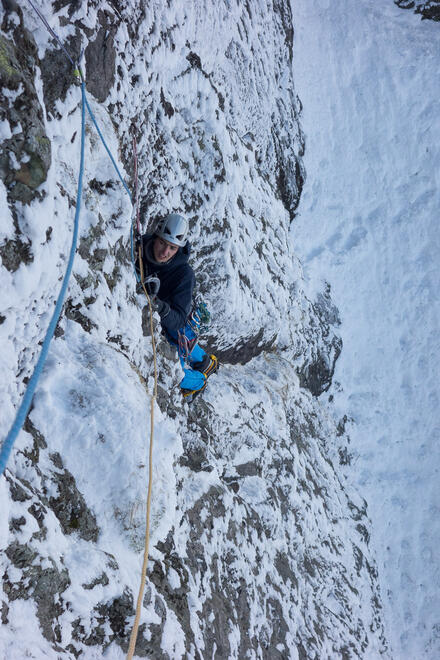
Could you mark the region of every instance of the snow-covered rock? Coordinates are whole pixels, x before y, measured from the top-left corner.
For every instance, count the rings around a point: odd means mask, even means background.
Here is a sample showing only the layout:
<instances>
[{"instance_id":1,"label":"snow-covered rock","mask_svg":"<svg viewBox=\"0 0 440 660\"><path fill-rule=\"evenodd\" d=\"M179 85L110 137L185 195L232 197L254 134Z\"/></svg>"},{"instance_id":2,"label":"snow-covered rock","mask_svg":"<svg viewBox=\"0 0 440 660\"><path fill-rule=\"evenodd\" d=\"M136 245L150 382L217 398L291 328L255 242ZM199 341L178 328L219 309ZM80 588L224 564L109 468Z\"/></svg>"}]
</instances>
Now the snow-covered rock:
<instances>
[{"instance_id":1,"label":"snow-covered rock","mask_svg":"<svg viewBox=\"0 0 440 660\"><path fill-rule=\"evenodd\" d=\"M304 180L304 143L292 73L293 30L290 3L174 3L90 0L86 3L44 2L41 9L74 58L82 52L89 102L123 174L133 188L133 135L138 143L141 213L144 228L169 209L189 216L198 289L210 306L214 320L205 342L221 357L222 367L202 397L189 408L176 388L181 376L177 359L157 330L159 386L155 415L153 498L150 561L136 654L145 657L287 658L374 657L387 654L376 565L369 548L370 524L365 501L339 477L339 463L348 461L343 419L335 421L317 395L329 388L342 343L338 335L339 316L327 284L310 301L304 291L302 271L290 233ZM89 118L86 127L86 164L79 244L64 310L27 420L0 481L2 572L0 649L5 657L122 658L127 650L141 570L145 516L153 358L142 299L135 294L129 246L132 206ZM81 92L69 64L30 8L8 3L2 11L1 71L6 103L2 123L2 164L10 144L26 144L30 107L39 114L38 133L51 144L39 184L33 188L15 173L29 167L24 146L2 171L1 308L0 312L2 427L7 432L33 369L55 301L70 245L79 162ZM9 84L6 75L24 57L18 73L26 82Z\"/></svg>"}]
</instances>

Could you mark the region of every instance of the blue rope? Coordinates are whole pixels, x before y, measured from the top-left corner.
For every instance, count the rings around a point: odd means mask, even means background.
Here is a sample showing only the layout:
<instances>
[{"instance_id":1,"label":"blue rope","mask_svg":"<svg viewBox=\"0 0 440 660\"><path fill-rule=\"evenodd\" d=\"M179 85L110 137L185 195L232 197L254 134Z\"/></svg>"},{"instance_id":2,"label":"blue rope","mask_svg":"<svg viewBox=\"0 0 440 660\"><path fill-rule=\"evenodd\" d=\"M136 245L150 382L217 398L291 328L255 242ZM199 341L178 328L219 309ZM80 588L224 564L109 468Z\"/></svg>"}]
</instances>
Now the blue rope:
<instances>
[{"instance_id":1,"label":"blue rope","mask_svg":"<svg viewBox=\"0 0 440 660\"><path fill-rule=\"evenodd\" d=\"M86 97L85 98L85 103L88 111L95 126L99 136L111 160L120 180L124 187L131 201L131 194L129 189L123 178L119 169L114 159L99 127L92 111Z\"/></svg>"},{"instance_id":2,"label":"blue rope","mask_svg":"<svg viewBox=\"0 0 440 660\"><path fill-rule=\"evenodd\" d=\"M55 309L44 339L40 355L28 384L13 424L1 447L0 454L0 477L4 471L15 441L25 421L30 408L37 384L43 370L48 355L49 347L62 311L63 304L73 266L79 230L79 223L84 167L85 133L85 111L86 107L95 126L99 136L124 187L132 204L132 196L108 147L87 100L85 90L85 82L80 68L78 66L81 78L81 146L80 167L77 192L76 208L72 241L67 268L56 304ZM43 15L31 0L27 0L37 14L51 35L56 40L66 56L73 66L75 65L68 52L57 35L52 29ZM131 245L131 258L137 281L140 279L136 271L135 264L133 240L133 225L130 233Z\"/></svg>"},{"instance_id":3,"label":"blue rope","mask_svg":"<svg viewBox=\"0 0 440 660\"><path fill-rule=\"evenodd\" d=\"M75 63L57 35L51 27L46 19L35 4L31 0L27 0L33 9L39 17L52 37L58 42L58 44L72 65L75 68Z\"/></svg>"},{"instance_id":4,"label":"blue rope","mask_svg":"<svg viewBox=\"0 0 440 660\"><path fill-rule=\"evenodd\" d=\"M4 471L13 445L24 423L30 408L37 384L42 372L48 353L49 347L62 311L63 303L72 269L76 249L79 227L79 222L84 164L85 122L85 85L84 80L81 84L82 101L81 116L81 151L80 164L73 235L69 258L67 267L53 315L46 333L39 358L28 384L21 404L17 412L15 420L2 446L0 453L0 476Z\"/></svg>"},{"instance_id":5,"label":"blue rope","mask_svg":"<svg viewBox=\"0 0 440 660\"><path fill-rule=\"evenodd\" d=\"M101 131L93 113L88 102L87 97L85 97L85 101L87 109L93 122L104 147L106 150L117 173L119 178L125 189L129 197L131 203L133 204L132 196L130 191L124 179L108 146ZM135 275L137 281L140 281L140 277L137 272L135 266L134 246L133 237L133 227L130 233L130 243L131 259Z\"/></svg>"},{"instance_id":6,"label":"blue rope","mask_svg":"<svg viewBox=\"0 0 440 660\"><path fill-rule=\"evenodd\" d=\"M125 189L132 203L132 197L129 189L124 180L112 155L107 145L88 102L86 96L84 96L86 106L100 138ZM51 36L55 39L67 58L74 68L76 66L72 58L56 33L51 27L42 13L34 3L30 0L27 0L42 22L45 26ZM135 266L134 246L133 235L133 226L130 233L130 242L131 260L137 281L140 281L140 277L137 272ZM84 80L81 69L78 64L78 68L81 78L81 80L84 84Z\"/></svg>"}]
</instances>

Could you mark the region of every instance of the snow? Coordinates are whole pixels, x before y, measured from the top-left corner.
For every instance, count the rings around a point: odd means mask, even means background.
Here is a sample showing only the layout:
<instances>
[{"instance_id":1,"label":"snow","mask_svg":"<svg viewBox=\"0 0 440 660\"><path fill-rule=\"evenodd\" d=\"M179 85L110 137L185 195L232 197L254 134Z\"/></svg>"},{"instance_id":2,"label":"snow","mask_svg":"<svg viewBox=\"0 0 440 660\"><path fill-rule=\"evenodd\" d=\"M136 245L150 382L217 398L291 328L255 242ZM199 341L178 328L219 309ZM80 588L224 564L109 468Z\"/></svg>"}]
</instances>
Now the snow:
<instances>
[{"instance_id":1,"label":"snow","mask_svg":"<svg viewBox=\"0 0 440 660\"><path fill-rule=\"evenodd\" d=\"M438 276L435 213L438 203L439 107L436 26L396 9L365 0L357 3L295 0L295 76L304 110L308 178L300 210L289 235L289 215L274 191L273 133L290 130L279 108L292 101L290 75L276 43L265 38L266 6L246 7L205 3L205 12L152 2L135 50L122 23L114 37L121 74L104 105L88 99L113 154L131 141L131 129L140 128L139 159L144 191L154 190L151 215L184 205L195 209L191 218L197 271L208 279L218 334L232 342L264 328L278 333L278 351L262 355L246 365L224 365L204 394L199 411L206 416L207 439L187 421L191 413L181 407L173 420L156 406L150 562L166 572L166 590L184 590L194 641L192 655L205 651L205 626L219 626L214 602L219 590L249 585L249 635L268 639L266 602L279 601L287 631L278 651L296 659L298 638L311 639L312 651L330 658L343 635L373 658L387 651L381 632L374 563L359 524L364 503L351 489L352 482L369 501L389 636L397 658L434 657L439 647L434 635L438 608L438 508L435 449L438 386L435 380ZM36 468L29 456L34 438L22 430L8 465L8 474L27 482L25 503L10 501L5 479L0 479L0 503L10 520L27 519L13 538L38 550L41 567L68 570L72 580L61 596L67 604L58 618L64 650L69 643L77 618L88 634L96 628L96 608L127 590L137 595L144 541L152 371L151 341L141 333L139 298L134 297L131 265L115 257L116 245L127 252L131 205L91 124L87 118L85 179L105 182L105 195L85 186L80 224L80 243L67 296L90 323L90 333L71 318L63 318L35 396L30 419L47 441ZM17 210L21 230L32 239L34 261L12 273L1 267L1 302L7 319L0 324L2 427L10 426L51 314L70 245L79 156L79 89L74 85L57 105L61 118L45 118L52 149L52 165L42 189L47 196ZM301 254L312 300L327 279L342 316L343 352L338 364L332 404L301 389L291 361L294 329L307 323L297 252ZM57 452L101 529L96 543L86 542L78 533L64 534L50 506L44 518L46 538L38 539L39 525L28 505L58 496ZM59 657L38 629L34 603L21 598L10 602L9 627L3 627L0 648L5 657ZM175 658L186 652L181 622L152 580L147 587L140 623L163 625L162 650ZM335 437L335 422L348 412L354 458L344 489L328 458L325 438ZM215 571L186 569L196 517L203 527L197 540ZM177 363L161 355L161 381L170 398L181 375ZM31 11L24 12L42 57L51 44ZM13 220L1 182L2 240L13 235ZM46 2L50 23L66 37L72 31L66 6L53 17ZM167 565L156 544L172 531L175 566ZM230 651L237 656L244 633L232 619L228 621ZM97 23L97 7L78 7L74 16L93 29ZM178 462L191 444L201 462L199 472ZM187 62L188 43L202 56L204 73ZM273 569L281 552L298 584ZM106 259L92 270L86 250L105 249ZM7 547L12 535L5 516L0 523L1 548ZM166 118L158 101L162 88L176 113ZM24 573L4 560L9 582L18 584ZM102 657L102 650L77 643L87 660ZM213 490L224 513L214 517L208 495ZM125 657L116 642L103 652L105 658ZM120 266L120 277L111 291L106 277ZM117 102L128 100L127 117L117 116ZM108 111L110 102L120 124L116 131ZM225 98L226 112L219 112L217 89ZM105 572L109 584L90 585ZM35 84L42 101L42 82L37 70ZM298 154L300 136L288 134ZM358 565L351 546L355 543L362 560ZM257 151L268 168L260 172ZM238 494L226 485L236 478ZM141 128L130 121L146 116Z\"/></svg>"},{"instance_id":2,"label":"snow","mask_svg":"<svg viewBox=\"0 0 440 660\"><path fill-rule=\"evenodd\" d=\"M393 3L370 0L332 2L297 0L292 3L295 29L294 66L295 83L304 108L302 118L306 139L305 163L307 179L297 217L292 228L292 239L302 259L310 293L321 290L324 280L330 282L333 300L341 312L343 349L337 365L333 390L335 416L349 415L354 461L347 478L355 481L369 505L388 635L396 659L437 658L440 653L440 529L439 382L438 375L440 314L438 300L440 277L438 213L440 198L440 100L440 33L437 25L400 10Z\"/></svg>"}]
</instances>

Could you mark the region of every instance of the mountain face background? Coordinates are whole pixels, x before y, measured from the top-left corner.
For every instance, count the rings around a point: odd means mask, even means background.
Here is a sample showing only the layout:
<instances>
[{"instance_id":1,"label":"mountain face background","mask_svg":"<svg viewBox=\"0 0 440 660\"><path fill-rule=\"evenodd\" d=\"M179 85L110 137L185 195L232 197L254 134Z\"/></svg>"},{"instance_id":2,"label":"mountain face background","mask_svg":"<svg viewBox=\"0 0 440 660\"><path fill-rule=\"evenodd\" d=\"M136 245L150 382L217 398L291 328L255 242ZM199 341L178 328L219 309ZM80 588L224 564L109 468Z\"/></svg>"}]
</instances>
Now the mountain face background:
<instances>
[{"instance_id":1,"label":"mountain face background","mask_svg":"<svg viewBox=\"0 0 440 660\"><path fill-rule=\"evenodd\" d=\"M324 279L331 283L333 299L339 310L344 347L335 369L332 406L334 414L347 414L350 439L351 480L366 499L372 522L371 544L378 562L386 635L395 658L436 658L440 652L440 527L437 514L440 495L439 410L440 394L438 380L440 311L438 302L440 237L438 227L440 138L439 87L440 32L438 23L399 9L393 2L380 6L372 0L358 4L343 2L336 17L331 3L321 0L311 5L299 0L294 5L295 42L294 79L304 107L302 122L307 144L305 161L308 177L292 233L304 270L310 297Z\"/></svg>"},{"instance_id":2,"label":"mountain face background","mask_svg":"<svg viewBox=\"0 0 440 660\"><path fill-rule=\"evenodd\" d=\"M327 281L308 293L293 236L305 176L301 105L293 86L294 28L290 3L181 3L42 2L43 12L74 58L82 52L89 101L113 154L133 190L133 136L138 144L141 217L145 230L170 209L185 214L191 222L192 259L199 291L211 308L213 323L202 343L220 356L222 366L203 395L189 408L176 389L181 376L177 356L161 337L157 321L159 389L155 429L153 499L150 562L136 655L157 658L253 657L260 658L389 657L393 654L385 635L379 574L369 542L372 531L365 499L353 488L348 414L331 404L340 385L331 385L344 330ZM130 256L132 206L91 123L87 117L85 182L78 248L66 302L32 408L0 483L2 572L0 649L5 657L124 658L127 651L141 571L147 480L149 411L153 380L153 357L143 297L136 295ZM53 308L70 247L79 163L80 90L67 60L29 7L4 0L1 12L0 63L2 103L0 161L2 219L0 245L2 286L0 315L2 428L7 433L33 369Z\"/></svg>"}]
</instances>

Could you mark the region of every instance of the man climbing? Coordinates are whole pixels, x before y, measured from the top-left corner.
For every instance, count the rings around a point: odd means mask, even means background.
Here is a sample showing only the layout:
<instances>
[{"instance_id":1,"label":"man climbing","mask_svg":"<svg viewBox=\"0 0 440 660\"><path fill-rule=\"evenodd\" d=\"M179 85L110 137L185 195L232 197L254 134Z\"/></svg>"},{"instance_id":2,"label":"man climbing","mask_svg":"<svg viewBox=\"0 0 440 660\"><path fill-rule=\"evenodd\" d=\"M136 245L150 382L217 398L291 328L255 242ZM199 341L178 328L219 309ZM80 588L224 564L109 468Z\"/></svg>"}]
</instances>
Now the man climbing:
<instances>
[{"instance_id":1,"label":"man climbing","mask_svg":"<svg viewBox=\"0 0 440 660\"><path fill-rule=\"evenodd\" d=\"M210 316L203 302L197 309L193 309L193 293L195 282L195 275L188 262L191 246L187 240L188 226L186 219L177 214L168 214L159 224L154 234L145 234L139 238L142 254L144 284L160 317L163 331L169 342L177 347L184 374L180 387L184 396L193 398L206 387L208 377L217 370L218 364L216 356L207 354L198 344L197 340L201 324ZM140 282L137 291L142 292L143 288ZM139 273L139 259L135 264Z\"/></svg>"}]
</instances>

